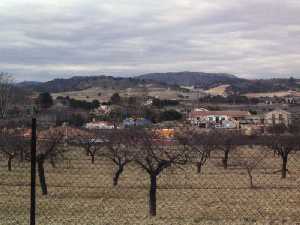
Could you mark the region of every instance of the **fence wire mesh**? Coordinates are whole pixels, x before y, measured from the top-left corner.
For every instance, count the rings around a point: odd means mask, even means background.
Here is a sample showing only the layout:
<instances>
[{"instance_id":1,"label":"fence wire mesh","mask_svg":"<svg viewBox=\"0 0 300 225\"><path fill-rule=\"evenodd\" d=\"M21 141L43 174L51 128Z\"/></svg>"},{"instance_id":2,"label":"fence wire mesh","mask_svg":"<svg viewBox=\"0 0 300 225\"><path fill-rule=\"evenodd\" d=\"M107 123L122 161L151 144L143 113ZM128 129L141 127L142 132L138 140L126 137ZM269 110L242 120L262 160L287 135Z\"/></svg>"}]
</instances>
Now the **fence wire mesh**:
<instances>
[{"instance_id":1,"label":"fence wire mesh","mask_svg":"<svg viewBox=\"0 0 300 225\"><path fill-rule=\"evenodd\" d=\"M282 159L269 148L258 146L240 146L229 152L227 169L224 168L224 151L213 150L200 172L193 160L183 165L168 167L157 176L157 215L153 217L149 216L149 197L150 181L148 173L138 164L133 161L126 164L116 186L113 179L117 170L116 164L111 160L97 152L94 156L79 145L63 144L57 148L64 149L63 157L56 157L54 162L51 157L44 161L44 167L47 189L47 194L43 194L41 188L41 182L37 176L37 224L50 225L73 224L87 225L134 224L178 224L182 225L193 224L300 224L300 151L294 151L289 154L288 163L287 177L282 180ZM21 161L17 158L13 158L11 172L8 166L8 157L2 151L0 161L0 225L29 225L30 189L30 160Z\"/></svg>"}]
</instances>

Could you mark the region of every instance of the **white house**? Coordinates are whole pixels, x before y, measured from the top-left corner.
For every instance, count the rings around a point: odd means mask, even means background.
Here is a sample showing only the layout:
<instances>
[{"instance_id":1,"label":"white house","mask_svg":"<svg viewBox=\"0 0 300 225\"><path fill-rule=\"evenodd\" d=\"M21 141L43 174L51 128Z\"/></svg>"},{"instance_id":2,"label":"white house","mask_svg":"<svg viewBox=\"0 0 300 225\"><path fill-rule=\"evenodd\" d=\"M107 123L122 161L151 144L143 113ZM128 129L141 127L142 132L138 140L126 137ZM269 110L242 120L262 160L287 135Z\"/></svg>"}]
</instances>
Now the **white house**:
<instances>
[{"instance_id":1,"label":"white house","mask_svg":"<svg viewBox=\"0 0 300 225\"><path fill-rule=\"evenodd\" d=\"M105 121L101 121L95 122L96 121L85 124L85 128L90 129L113 129L114 127L114 125L109 123Z\"/></svg>"},{"instance_id":2,"label":"white house","mask_svg":"<svg viewBox=\"0 0 300 225\"><path fill-rule=\"evenodd\" d=\"M239 121L244 118L250 115L251 114L247 111L218 111L198 110L193 110L188 116L188 120L194 125L207 128L211 127L220 128L239 128Z\"/></svg>"},{"instance_id":3,"label":"white house","mask_svg":"<svg viewBox=\"0 0 300 225\"><path fill-rule=\"evenodd\" d=\"M279 109L268 112L268 113L265 114L265 119L264 117L265 125L268 126L272 126L278 124L283 124L287 126L289 126L291 123L291 113L287 111Z\"/></svg>"}]
</instances>

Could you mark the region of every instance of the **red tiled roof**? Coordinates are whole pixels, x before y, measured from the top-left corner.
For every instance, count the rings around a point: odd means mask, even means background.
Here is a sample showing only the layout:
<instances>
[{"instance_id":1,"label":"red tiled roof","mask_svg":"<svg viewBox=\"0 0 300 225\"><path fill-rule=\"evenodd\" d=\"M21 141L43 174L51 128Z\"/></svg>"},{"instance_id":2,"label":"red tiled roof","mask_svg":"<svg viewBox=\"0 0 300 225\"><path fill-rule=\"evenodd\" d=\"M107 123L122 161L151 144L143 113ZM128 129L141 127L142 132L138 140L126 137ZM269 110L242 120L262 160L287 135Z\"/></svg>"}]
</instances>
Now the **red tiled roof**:
<instances>
[{"instance_id":1,"label":"red tiled roof","mask_svg":"<svg viewBox=\"0 0 300 225\"><path fill-rule=\"evenodd\" d=\"M55 135L63 134L63 135L67 134L69 138L70 137L73 137L86 136L90 133L87 131L76 128L70 127L64 127L60 126L62 127L49 128L49 129L38 132L37 133L37 137L40 139L47 139L47 137ZM25 137L26 138L31 138L31 129L25 129L21 132L21 136Z\"/></svg>"}]
</instances>

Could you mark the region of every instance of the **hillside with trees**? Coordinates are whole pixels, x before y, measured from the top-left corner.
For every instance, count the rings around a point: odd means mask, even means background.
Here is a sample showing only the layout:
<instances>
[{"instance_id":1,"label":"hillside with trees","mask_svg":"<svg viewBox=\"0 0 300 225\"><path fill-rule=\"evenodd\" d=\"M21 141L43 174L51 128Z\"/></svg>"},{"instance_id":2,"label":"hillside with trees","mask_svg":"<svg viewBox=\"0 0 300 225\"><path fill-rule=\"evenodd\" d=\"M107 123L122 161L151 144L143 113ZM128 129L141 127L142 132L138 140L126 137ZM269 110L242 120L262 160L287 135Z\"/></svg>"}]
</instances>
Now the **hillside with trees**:
<instances>
[{"instance_id":1,"label":"hillside with trees","mask_svg":"<svg viewBox=\"0 0 300 225\"><path fill-rule=\"evenodd\" d=\"M145 80L150 80L168 84L170 85L191 86L195 86L197 87L206 89L211 87L220 85L225 84L230 84L238 80L243 80L231 74L219 73L214 73L192 72L177 72L175 73L154 73L142 75L137 77L138 79Z\"/></svg>"},{"instance_id":2,"label":"hillside with trees","mask_svg":"<svg viewBox=\"0 0 300 225\"><path fill-rule=\"evenodd\" d=\"M240 78L234 75L222 73L213 73L191 72L180 72L176 73L156 73L141 75L136 78L148 81L148 80L164 83L171 85L188 86L192 86L203 89L208 89L220 86L221 85L229 85L227 92L239 93L260 92L270 92L292 90L299 90L300 88L299 80L292 77L286 79L282 78L274 79L252 79L254 80L244 79Z\"/></svg>"},{"instance_id":3,"label":"hillside with trees","mask_svg":"<svg viewBox=\"0 0 300 225\"><path fill-rule=\"evenodd\" d=\"M259 93L262 92L272 92L292 90L300 90L300 80L292 77L288 78L264 79L252 79L252 80L240 78L234 75L222 73L183 72L176 73L157 73L147 74L135 77L116 77L100 75L102 76L79 76L66 79L56 79L46 82L27 82L19 83L18 86L32 91L41 92L57 93L61 92L80 91L96 87L105 89L110 88L118 90L123 90L129 88L136 88L146 86L165 88L178 89L183 86L195 86L193 87L206 90L217 87L221 85L228 85L227 90L228 93L232 93L241 94L255 92Z\"/></svg>"},{"instance_id":4,"label":"hillside with trees","mask_svg":"<svg viewBox=\"0 0 300 225\"><path fill-rule=\"evenodd\" d=\"M29 82L21 83L18 85L38 92L46 92L53 93L73 91L79 91L95 87L100 87L104 89L106 88L121 89L132 88L145 85L146 84L150 84L154 83L156 86L161 87L167 86L168 85L158 83L160 82L147 81L131 78L124 78L108 76L100 75L102 76L78 76L70 78L64 79L56 79L46 82L41 83Z\"/></svg>"}]
</instances>

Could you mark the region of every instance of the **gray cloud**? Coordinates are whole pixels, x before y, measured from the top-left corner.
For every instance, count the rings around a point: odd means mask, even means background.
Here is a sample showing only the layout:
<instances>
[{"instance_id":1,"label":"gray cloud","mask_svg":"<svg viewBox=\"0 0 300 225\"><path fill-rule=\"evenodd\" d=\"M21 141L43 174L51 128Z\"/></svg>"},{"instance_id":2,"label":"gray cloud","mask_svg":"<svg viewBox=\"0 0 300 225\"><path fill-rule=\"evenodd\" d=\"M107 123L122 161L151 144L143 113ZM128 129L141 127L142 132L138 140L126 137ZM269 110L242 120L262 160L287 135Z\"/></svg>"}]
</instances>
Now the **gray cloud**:
<instances>
[{"instance_id":1,"label":"gray cloud","mask_svg":"<svg viewBox=\"0 0 300 225\"><path fill-rule=\"evenodd\" d=\"M53 0L49 1L27 0L1 0L0 5L0 71L10 72L19 80L47 80L56 77L66 77L74 75L87 75L104 74L124 76L150 72L180 71L185 70L234 73L244 77L252 78L257 77L293 76L300 77L300 46L299 42L300 34L300 2L296 0L215 0L151 0L100 0L67 0L63 1Z\"/></svg>"}]
</instances>

